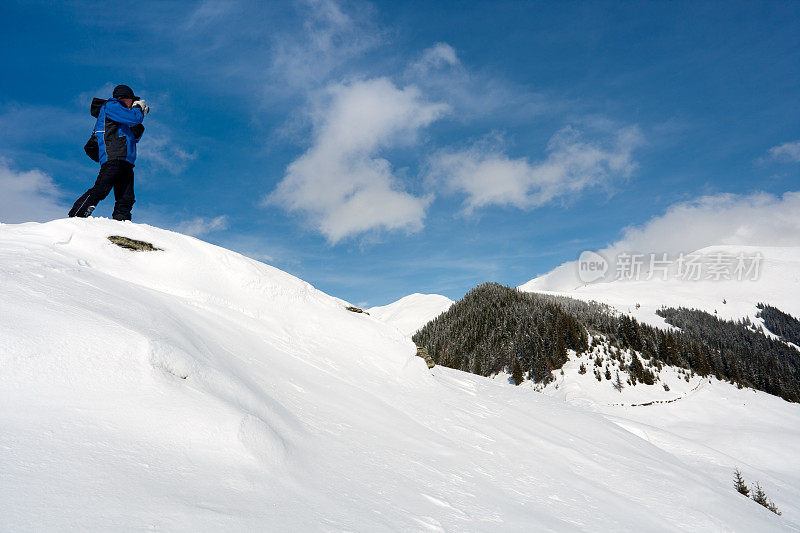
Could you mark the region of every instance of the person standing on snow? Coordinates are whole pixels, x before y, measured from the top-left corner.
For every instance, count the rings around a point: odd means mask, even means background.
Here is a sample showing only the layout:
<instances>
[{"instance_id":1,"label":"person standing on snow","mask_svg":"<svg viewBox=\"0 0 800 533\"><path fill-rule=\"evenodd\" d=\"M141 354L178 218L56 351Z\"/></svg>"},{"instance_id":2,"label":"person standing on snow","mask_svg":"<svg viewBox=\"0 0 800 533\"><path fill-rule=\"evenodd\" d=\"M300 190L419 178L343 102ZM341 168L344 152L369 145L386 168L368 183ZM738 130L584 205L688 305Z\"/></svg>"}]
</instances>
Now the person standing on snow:
<instances>
[{"instance_id":1,"label":"person standing on snow","mask_svg":"<svg viewBox=\"0 0 800 533\"><path fill-rule=\"evenodd\" d=\"M119 85L114 88L112 98L107 100L95 98L89 111L97 120L91 137L85 148L88 156L101 164L100 171L94 186L85 192L75 203L69 213L69 217L89 217L99 202L106 198L113 187L115 200L115 206L112 216L114 220L131 220L131 210L135 200L133 188L134 176L133 170L136 157L136 146L144 131L143 120L149 109L144 100L136 96L129 86Z\"/></svg>"}]
</instances>

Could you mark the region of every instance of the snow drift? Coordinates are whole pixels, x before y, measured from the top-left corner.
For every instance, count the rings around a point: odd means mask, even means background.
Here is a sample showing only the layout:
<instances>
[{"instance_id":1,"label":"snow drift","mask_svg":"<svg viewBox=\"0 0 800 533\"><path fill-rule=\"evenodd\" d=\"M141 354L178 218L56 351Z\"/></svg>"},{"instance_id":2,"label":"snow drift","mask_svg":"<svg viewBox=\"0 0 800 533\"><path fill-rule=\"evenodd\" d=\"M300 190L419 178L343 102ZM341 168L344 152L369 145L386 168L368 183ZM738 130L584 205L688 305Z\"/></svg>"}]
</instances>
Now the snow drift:
<instances>
[{"instance_id":1,"label":"snow drift","mask_svg":"<svg viewBox=\"0 0 800 533\"><path fill-rule=\"evenodd\" d=\"M383 306L372 307L367 311L373 316L396 327L402 332L410 336L426 324L451 307L454 302L445 296L436 294L425 294L415 293L406 296L390 304Z\"/></svg>"},{"instance_id":2,"label":"snow drift","mask_svg":"<svg viewBox=\"0 0 800 533\"><path fill-rule=\"evenodd\" d=\"M797 528L790 506L780 518L732 491L729 477L735 458L706 469L595 413L525 389L444 368L428 370L403 332L370 316L347 312L345 303L284 272L199 240L148 226L101 219L71 220L0 226L0 529L17 531L155 529L170 530L572 530L776 530ZM163 251L132 253L108 242L109 234L151 242Z\"/></svg>"}]
</instances>

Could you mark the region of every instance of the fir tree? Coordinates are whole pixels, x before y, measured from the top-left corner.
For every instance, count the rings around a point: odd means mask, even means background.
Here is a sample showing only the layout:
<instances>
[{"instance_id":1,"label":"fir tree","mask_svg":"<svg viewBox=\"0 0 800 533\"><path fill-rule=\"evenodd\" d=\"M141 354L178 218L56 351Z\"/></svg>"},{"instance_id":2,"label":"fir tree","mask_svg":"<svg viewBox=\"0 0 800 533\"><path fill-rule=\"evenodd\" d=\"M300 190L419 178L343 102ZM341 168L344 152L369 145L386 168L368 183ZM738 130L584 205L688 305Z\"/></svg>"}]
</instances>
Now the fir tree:
<instances>
[{"instance_id":1,"label":"fir tree","mask_svg":"<svg viewBox=\"0 0 800 533\"><path fill-rule=\"evenodd\" d=\"M770 499L766 507L771 511L781 517L782 513L777 507Z\"/></svg>"},{"instance_id":2,"label":"fir tree","mask_svg":"<svg viewBox=\"0 0 800 533\"><path fill-rule=\"evenodd\" d=\"M613 385L615 389L619 391L621 393L624 387L619 374L619 371L616 371L616 379Z\"/></svg>"},{"instance_id":3,"label":"fir tree","mask_svg":"<svg viewBox=\"0 0 800 533\"><path fill-rule=\"evenodd\" d=\"M536 357L533 368L534 380L535 382L545 384L545 385L551 381L552 375L545 359L545 357L540 355Z\"/></svg>"},{"instance_id":4,"label":"fir tree","mask_svg":"<svg viewBox=\"0 0 800 533\"><path fill-rule=\"evenodd\" d=\"M562 360L566 361L567 357L567 348L566 343L563 336L559 335L557 340L556 347L556 360Z\"/></svg>"},{"instance_id":5,"label":"fir tree","mask_svg":"<svg viewBox=\"0 0 800 533\"><path fill-rule=\"evenodd\" d=\"M745 482L740 471L736 468L734 474L734 486L737 491L744 496L749 497L750 491Z\"/></svg>"},{"instance_id":6,"label":"fir tree","mask_svg":"<svg viewBox=\"0 0 800 533\"><path fill-rule=\"evenodd\" d=\"M512 363L511 376L513 381L515 385L520 385L523 381L524 377L522 368L518 358L514 357Z\"/></svg>"},{"instance_id":7,"label":"fir tree","mask_svg":"<svg viewBox=\"0 0 800 533\"><path fill-rule=\"evenodd\" d=\"M761 487L759 482L756 482L752 495L753 500L757 503L765 507L768 507L768 499L765 493Z\"/></svg>"},{"instance_id":8,"label":"fir tree","mask_svg":"<svg viewBox=\"0 0 800 533\"><path fill-rule=\"evenodd\" d=\"M752 493L752 499L757 503L761 505L769 510L774 513L780 516L782 514L777 507L773 501L769 499L763 490L758 482L756 482L755 488Z\"/></svg>"}]
</instances>

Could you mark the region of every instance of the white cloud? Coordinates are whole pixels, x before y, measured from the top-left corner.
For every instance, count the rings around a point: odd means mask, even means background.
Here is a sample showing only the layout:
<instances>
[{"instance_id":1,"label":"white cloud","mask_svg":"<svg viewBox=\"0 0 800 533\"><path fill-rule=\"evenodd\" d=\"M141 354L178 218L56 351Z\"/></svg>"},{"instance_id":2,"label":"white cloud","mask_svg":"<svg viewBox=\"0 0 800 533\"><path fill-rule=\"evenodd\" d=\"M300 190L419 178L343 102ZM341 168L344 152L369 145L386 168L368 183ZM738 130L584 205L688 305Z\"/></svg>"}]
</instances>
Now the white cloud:
<instances>
[{"instance_id":1,"label":"white cloud","mask_svg":"<svg viewBox=\"0 0 800 533\"><path fill-rule=\"evenodd\" d=\"M410 66L410 71L418 75L424 75L432 70L441 68L447 66L455 66L460 64L455 49L447 43L438 43L422 52L421 58Z\"/></svg>"},{"instance_id":2,"label":"white cloud","mask_svg":"<svg viewBox=\"0 0 800 533\"><path fill-rule=\"evenodd\" d=\"M195 237L216 231L224 230L228 228L228 218L226 214L212 218L197 217L180 223L177 227L178 232Z\"/></svg>"},{"instance_id":3,"label":"white cloud","mask_svg":"<svg viewBox=\"0 0 800 533\"><path fill-rule=\"evenodd\" d=\"M184 23L178 27L183 31L202 30L207 30L208 26L214 24L219 23L223 18L237 7L236 2L215 0L203 0L189 15Z\"/></svg>"},{"instance_id":4,"label":"white cloud","mask_svg":"<svg viewBox=\"0 0 800 533\"><path fill-rule=\"evenodd\" d=\"M187 151L176 143L172 137L171 130L159 122L146 119L144 123L145 127L145 132L137 146L137 167L150 167L157 171L164 170L172 174L179 174L185 170L191 161L196 159L196 153Z\"/></svg>"},{"instance_id":5,"label":"white cloud","mask_svg":"<svg viewBox=\"0 0 800 533\"><path fill-rule=\"evenodd\" d=\"M796 141L794 142L788 142L774 147L769 150L769 155L775 160L787 162L800 162L800 141Z\"/></svg>"},{"instance_id":6,"label":"white cloud","mask_svg":"<svg viewBox=\"0 0 800 533\"><path fill-rule=\"evenodd\" d=\"M632 158L632 151L641 143L642 137L637 127L631 127L620 130L609 140L589 142L582 140L580 134L568 126L552 137L547 146L548 156L544 161L532 163L526 158L512 159L503 152L501 142L496 138L485 139L464 150L443 150L430 159L429 180L444 187L446 191L466 194L465 208L468 212L488 205L509 205L524 209L539 206L566 195L577 193L589 187L608 184L616 178L629 176L636 166Z\"/></svg>"},{"instance_id":7,"label":"white cloud","mask_svg":"<svg viewBox=\"0 0 800 533\"><path fill-rule=\"evenodd\" d=\"M270 90L288 89L292 91L299 89L307 91L315 89L329 79L332 73L351 60L384 42L384 35L381 29L373 22L370 9L365 4L360 10L347 12L335 0L303 0L296 3L303 16L303 31L289 31L276 34L271 54L272 63L271 68L272 77L280 80L280 84L270 84Z\"/></svg>"},{"instance_id":8,"label":"white cloud","mask_svg":"<svg viewBox=\"0 0 800 533\"><path fill-rule=\"evenodd\" d=\"M0 158L0 223L17 223L35 221L45 221L65 217L68 209L60 203L60 194L51 177L39 170L19 171L10 168L8 161Z\"/></svg>"},{"instance_id":9,"label":"white cloud","mask_svg":"<svg viewBox=\"0 0 800 533\"><path fill-rule=\"evenodd\" d=\"M800 246L800 192L787 192L781 197L761 192L748 195L724 194L701 197L693 201L676 204L668 208L664 215L653 218L641 227L629 227L624 229L623 238L611 247L618 250L641 250L673 253L695 250L709 245Z\"/></svg>"},{"instance_id":10,"label":"white cloud","mask_svg":"<svg viewBox=\"0 0 800 533\"><path fill-rule=\"evenodd\" d=\"M376 229L405 229L412 232L421 228L429 198L415 196L405 191L393 171L390 162L378 156L381 150L394 146L414 143L420 130L441 116L447 109L445 105L426 102L415 87L398 88L385 77L346 84L337 84L329 88L326 99L312 115L314 144L304 154L289 165L282 181L267 199L267 203L305 214L317 229L333 244L346 237Z\"/></svg>"},{"instance_id":11,"label":"white cloud","mask_svg":"<svg viewBox=\"0 0 800 533\"><path fill-rule=\"evenodd\" d=\"M611 262L620 253L662 254L666 253L673 257L681 252L690 252L713 245L775 246L800 246L800 192L786 192L781 197L761 192L748 195L723 194L704 197L670 206L663 215L657 216L640 226L631 226L623 229L622 238L598 252ZM538 288L555 290L571 288L581 284L577 276L578 270L574 261L564 264L550 272L537 284Z\"/></svg>"},{"instance_id":12,"label":"white cloud","mask_svg":"<svg viewBox=\"0 0 800 533\"><path fill-rule=\"evenodd\" d=\"M455 49L447 43L439 42L424 50L417 60L410 62L403 74L405 81L421 88L431 98L448 103L454 110L453 117L466 124L472 120L490 118L494 121L500 120L506 123L529 121L532 116L559 109L563 106L551 97L546 99L540 94L534 93L527 87L517 86L499 77L493 72L476 70L465 65L461 62Z\"/></svg>"}]
</instances>

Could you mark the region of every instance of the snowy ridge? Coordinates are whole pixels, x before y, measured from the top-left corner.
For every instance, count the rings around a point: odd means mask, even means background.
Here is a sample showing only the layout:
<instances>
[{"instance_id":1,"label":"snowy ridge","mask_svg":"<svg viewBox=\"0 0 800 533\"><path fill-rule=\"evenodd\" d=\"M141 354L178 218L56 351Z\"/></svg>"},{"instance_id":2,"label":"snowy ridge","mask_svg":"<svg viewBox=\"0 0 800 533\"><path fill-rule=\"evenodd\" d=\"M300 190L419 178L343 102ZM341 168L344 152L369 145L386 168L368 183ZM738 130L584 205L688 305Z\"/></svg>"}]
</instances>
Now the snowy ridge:
<instances>
[{"instance_id":1,"label":"snowy ridge","mask_svg":"<svg viewBox=\"0 0 800 533\"><path fill-rule=\"evenodd\" d=\"M158 529L171 531L314 530L637 530L798 530L797 460L786 463L797 448L797 407L770 397L758 406L783 419L779 426L768 416L758 429L770 432L777 456L764 456L744 442L725 454L696 454L672 449L672 442L708 443L709 422L696 426L692 437L666 423L651 432L619 410L621 420L526 389L445 368L428 369L405 334L373 317L348 312L343 302L286 273L199 240L148 226L100 219L70 220L38 224L0 225L0 431L0 529L12 531ZM759 479L785 514L780 518L732 491L729 475L737 464L748 478ZM151 242L163 252L133 252L115 247L105 237L116 234Z\"/></svg>"},{"instance_id":2,"label":"snowy ridge","mask_svg":"<svg viewBox=\"0 0 800 533\"><path fill-rule=\"evenodd\" d=\"M621 280L583 284L577 281L577 264L568 263L547 274L533 279L518 288L523 291L562 295L586 301L595 301L608 304L642 322L657 326L664 327L664 320L654 313L661 306L693 308L706 311L724 319L738 319L747 317L758 324L756 304L760 302L768 303L796 317L800 316L800 248L794 247L713 246L696 251L700 255L713 258L718 253L753 255L759 253L763 258L757 280L684 280L675 275L676 264L671 267L667 280L662 280L658 274L653 279Z\"/></svg>"},{"instance_id":3,"label":"snowy ridge","mask_svg":"<svg viewBox=\"0 0 800 533\"><path fill-rule=\"evenodd\" d=\"M371 315L398 328L402 332L410 336L422 327L452 306L453 300L439 294L426 294L414 293L385 306L373 307L367 310Z\"/></svg>"}]
</instances>

